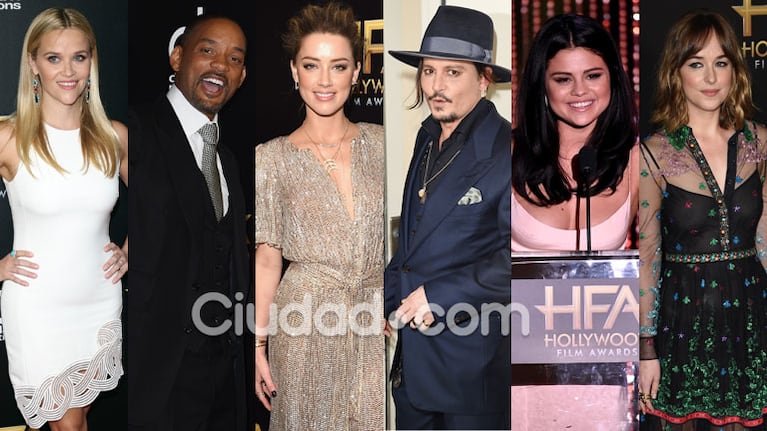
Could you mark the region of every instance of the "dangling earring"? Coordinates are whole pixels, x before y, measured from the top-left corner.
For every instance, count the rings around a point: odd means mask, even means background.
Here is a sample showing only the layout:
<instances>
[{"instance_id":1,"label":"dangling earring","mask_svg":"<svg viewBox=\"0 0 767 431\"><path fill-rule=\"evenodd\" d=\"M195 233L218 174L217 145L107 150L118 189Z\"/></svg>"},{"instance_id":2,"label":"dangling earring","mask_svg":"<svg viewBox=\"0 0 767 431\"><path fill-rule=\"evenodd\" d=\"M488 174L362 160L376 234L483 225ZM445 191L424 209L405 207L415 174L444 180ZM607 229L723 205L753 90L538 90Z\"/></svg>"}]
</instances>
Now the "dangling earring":
<instances>
[{"instance_id":1,"label":"dangling earring","mask_svg":"<svg viewBox=\"0 0 767 431\"><path fill-rule=\"evenodd\" d=\"M87 80L86 91L85 96L85 100L86 104L89 104L90 96L90 91L91 83L90 76Z\"/></svg>"},{"instance_id":2,"label":"dangling earring","mask_svg":"<svg viewBox=\"0 0 767 431\"><path fill-rule=\"evenodd\" d=\"M549 103L547 95L544 95L544 101L545 105L548 109L549 106Z\"/></svg>"},{"instance_id":3,"label":"dangling earring","mask_svg":"<svg viewBox=\"0 0 767 431\"><path fill-rule=\"evenodd\" d=\"M294 89L297 90L298 90L299 87L299 83L296 79L294 82Z\"/></svg>"},{"instance_id":4,"label":"dangling earring","mask_svg":"<svg viewBox=\"0 0 767 431\"><path fill-rule=\"evenodd\" d=\"M39 104L39 81L35 78L34 77L32 82L33 86L33 94L35 106Z\"/></svg>"}]
</instances>

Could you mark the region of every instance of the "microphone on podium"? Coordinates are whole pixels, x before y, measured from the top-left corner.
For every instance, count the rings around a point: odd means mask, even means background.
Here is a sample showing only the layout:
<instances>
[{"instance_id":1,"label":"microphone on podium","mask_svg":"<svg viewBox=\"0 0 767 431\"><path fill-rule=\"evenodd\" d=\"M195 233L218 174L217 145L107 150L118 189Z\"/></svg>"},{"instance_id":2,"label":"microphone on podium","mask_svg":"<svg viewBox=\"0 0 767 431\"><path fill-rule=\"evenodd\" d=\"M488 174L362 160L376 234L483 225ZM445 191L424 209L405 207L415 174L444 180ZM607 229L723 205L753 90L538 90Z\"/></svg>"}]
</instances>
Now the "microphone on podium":
<instances>
[{"instance_id":1,"label":"microphone on podium","mask_svg":"<svg viewBox=\"0 0 767 431\"><path fill-rule=\"evenodd\" d=\"M596 171L597 163L596 151L591 145L587 145L582 147L578 154L578 159L580 186L583 193L585 193L586 199L586 218L587 240L587 251L591 253L591 234L590 193L590 187L593 180L593 176Z\"/></svg>"}]
</instances>

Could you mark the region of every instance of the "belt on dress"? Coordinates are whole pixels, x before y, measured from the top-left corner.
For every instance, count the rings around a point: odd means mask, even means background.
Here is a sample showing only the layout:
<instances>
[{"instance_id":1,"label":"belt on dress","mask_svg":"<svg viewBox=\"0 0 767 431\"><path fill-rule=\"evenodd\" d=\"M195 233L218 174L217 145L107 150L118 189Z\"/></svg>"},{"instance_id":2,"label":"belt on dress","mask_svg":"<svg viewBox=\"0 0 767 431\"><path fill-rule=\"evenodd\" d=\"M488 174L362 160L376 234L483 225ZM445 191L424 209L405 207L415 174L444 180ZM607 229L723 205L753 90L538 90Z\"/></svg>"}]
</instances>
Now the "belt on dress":
<instances>
[{"instance_id":1,"label":"belt on dress","mask_svg":"<svg viewBox=\"0 0 767 431\"><path fill-rule=\"evenodd\" d=\"M752 248L740 250L715 252L711 253L685 254L664 254L664 260L666 261L676 263L701 263L727 261L741 259L756 256L758 251L753 246Z\"/></svg>"}]
</instances>

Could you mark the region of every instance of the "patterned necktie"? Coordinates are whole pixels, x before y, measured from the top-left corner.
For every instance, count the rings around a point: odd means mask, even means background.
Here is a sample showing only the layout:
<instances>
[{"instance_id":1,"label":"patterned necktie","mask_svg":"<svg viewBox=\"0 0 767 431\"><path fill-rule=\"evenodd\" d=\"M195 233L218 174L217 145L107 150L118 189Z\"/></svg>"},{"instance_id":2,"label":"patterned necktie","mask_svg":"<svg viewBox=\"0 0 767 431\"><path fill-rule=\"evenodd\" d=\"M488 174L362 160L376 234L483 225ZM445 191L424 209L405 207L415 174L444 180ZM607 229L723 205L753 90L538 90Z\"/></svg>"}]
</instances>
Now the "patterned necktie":
<instances>
[{"instance_id":1,"label":"patterned necktie","mask_svg":"<svg viewBox=\"0 0 767 431\"><path fill-rule=\"evenodd\" d=\"M223 216L223 199L221 190L220 179L216 161L216 149L218 134L216 123L206 123L197 131L203 139L204 144L201 169L206 181L215 212L216 219L220 221Z\"/></svg>"}]
</instances>

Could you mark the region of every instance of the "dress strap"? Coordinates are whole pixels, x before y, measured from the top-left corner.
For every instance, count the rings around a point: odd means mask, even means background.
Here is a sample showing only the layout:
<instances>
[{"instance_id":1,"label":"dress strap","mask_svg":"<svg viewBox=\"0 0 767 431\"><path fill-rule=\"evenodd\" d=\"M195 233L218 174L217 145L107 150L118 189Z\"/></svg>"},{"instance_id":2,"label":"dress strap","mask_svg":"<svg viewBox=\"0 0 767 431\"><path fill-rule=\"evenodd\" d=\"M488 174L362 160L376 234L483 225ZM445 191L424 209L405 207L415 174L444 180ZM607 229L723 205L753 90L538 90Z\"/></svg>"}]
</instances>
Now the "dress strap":
<instances>
[{"instance_id":1,"label":"dress strap","mask_svg":"<svg viewBox=\"0 0 767 431\"><path fill-rule=\"evenodd\" d=\"M668 181L664 174L663 174L659 164L652 153L647 144L643 140L640 143L640 152L647 165L650 166L654 165L655 169L660 175L663 180L668 184ZM659 183L658 186L663 189ZM657 179L656 182L657 185Z\"/></svg>"}]
</instances>

